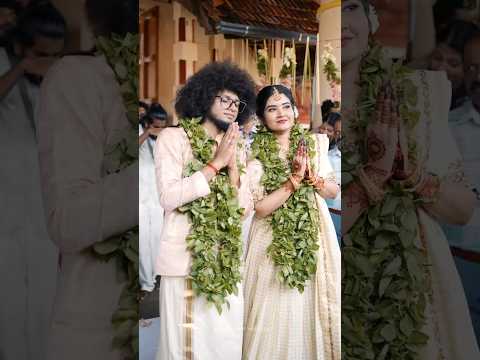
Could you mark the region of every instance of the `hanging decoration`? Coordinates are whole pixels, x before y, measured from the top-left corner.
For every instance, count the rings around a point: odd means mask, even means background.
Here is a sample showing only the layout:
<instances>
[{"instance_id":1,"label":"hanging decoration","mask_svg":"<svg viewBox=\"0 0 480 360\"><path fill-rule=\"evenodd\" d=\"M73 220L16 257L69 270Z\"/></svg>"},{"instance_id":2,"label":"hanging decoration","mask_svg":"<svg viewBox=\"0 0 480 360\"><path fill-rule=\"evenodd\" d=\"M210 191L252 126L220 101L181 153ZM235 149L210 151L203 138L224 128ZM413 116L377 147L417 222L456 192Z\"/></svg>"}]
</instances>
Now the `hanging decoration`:
<instances>
[{"instance_id":1,"label":"hanging decoration","mask_svg":"<svg viewBox=\"0 0 480 360\"><path fill-rule=\"evenodd\" d=\"M266 42L266 40L264 40L263 48L259 49L258 50L256 45L255 43L256 53L256 59L257 69L260 76L265 76L263 77L267 78L268 72L268 65L269 57L268 50Z\"/></svg>"},{"instance_id":2,"label":"hanging decoration","mask_svg":"<svg viewBox=\"0 0 480 360\"><path fill-rule=\"evenodd\" d=\"M293 78L292 83L292 95L293 93L295 97L296 95L296 63L297 65L296 56L296 51L295 40L292 39L292 53L294 60L292 71Z\"/></svg>"},{"instance_id":3,"label":"hanging decoration","mask_svg":"<svg viewBox=\"0 0 480 360\"><path fill-rule=\"evenodd\" d=\"M316 49L315 54L315 70L314 74L315 80L315 105L316 105L315 109L320 106L321 101L320 100L320 85L321 87L320 77L320 33L317 33Z\"/></svg>"},{"instance_id":4,"label":"hanging decoration","mask_svg":"<svg viewBox=\"0 0 480 360\"><path fill-rule=\"evenodd\" d=\"M296 66L296 60L293 47L285 47L282 52L282 67L280 73L280 78L284 78L290 75L290 76L294 75L292 74L295 64Z\"/></svg>"},{"instance_id":5,"label":"hanging decoration","mask_svg":"<svg viewBox=\"0 0 480 360\"><path fill-rule=\"evenodd\" d=\"M333 52L333 46L329 43L324 44L324 50L322 54L321 59L323 66L323 72L326 76L328 82L332 91L332 97L335 101L339 101L339 95L341 80L338 74L339 70L336 63L336 58Z\"/></svg>"},{"instance_id":6,"label":"hanging decoration","mask_svg":"<svg viewBox=\"0 0 480 360\"><path fill-rule=\"evenodd\" d=\"M304 103L305 91L307 84L310 84L311 76L311 66L310 59L309 42L310 38L308 36L307 39L305 51L304 65L303 72L302 84L301 95L301 104L303 104Z\"/></svg>"}]
</instances>

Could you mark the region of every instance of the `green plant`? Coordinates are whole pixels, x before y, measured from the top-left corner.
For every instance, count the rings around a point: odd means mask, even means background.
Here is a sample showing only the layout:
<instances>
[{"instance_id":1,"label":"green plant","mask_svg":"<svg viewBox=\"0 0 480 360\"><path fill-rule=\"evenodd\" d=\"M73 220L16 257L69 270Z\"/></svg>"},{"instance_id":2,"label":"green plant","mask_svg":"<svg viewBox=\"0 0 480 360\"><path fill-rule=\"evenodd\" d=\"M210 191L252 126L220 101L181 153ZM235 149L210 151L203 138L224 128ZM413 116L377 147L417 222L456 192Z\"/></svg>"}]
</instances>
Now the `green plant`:
<instances>
[{"instance_id":1,"label":"green plant","mask_svg":"<svg viewBox=\"0 0 480 360\"><path fill-rule=\"evenodd\" d=\"M238 206L237 189L232 185L226 168L220 171L210 183L210 194L181 207L179 211L188 214L192 222L192 228L186 240L187 246L192 256L192 264L190 276L192 280L192 287L196 295L204 296L208 302L215 305L219 313L223 312L222 307L225 303L229 306L226 297L231 294L238 295L238 286L241 280L240 268L242 248L241 233L242 228L241 218L244 210ZM184 175L189 176L201 169L212 159L214 141L200 124L200 119L184 119L179 122L189 138L193 153L194 159L187 167Z\"/></svg>"},{"instance_id":2,"label":"green plant","mask_svg":"<svg viewBox=\"0 0 480 360\"><path fill-rule=\"evenodd\" d=\"M271 245L267 248L267 252L278 270L277 274L278 280L293 288L303 292L306 283L316 273L317 261L319 226L319 214L316 204L314 187L302 182L301 187L278 209L271 214L268 219L272 229L273 237ZM299 125L295 125L291 131L290 138L290 147L286 162L279 157L280 150L278 142L272 132L263 125L255 134L252 146L252 155L262 163L264 171L261 181L267 194L276 190L289 179L291 163L297 150L299 142L302 138L306 139L310 160L315 158L315 144L314 139L306 134Z\"/></svg>"},{"instance_id":3,"label":"green plant","mask_svg":"<svg viewBox=\"0 0 480 360\"><path fill-rule=\"evenodd\" d=\"M121 234L110 238L96 244L89 250L102 261L115 260L119 270L125 274L127 280L120 297L117 308L112 317L112 322L115 332L112 346L125 350L125 359L138 359L138 305L139 281L138 277L139 261L138 226L137 226ZM107 173L115 173L133 164L138 161L138 57L139 39L137 35L128 34L124 37L114 36L110 38L99 37L96 42L98 55L104 55L109 65L112 69L119 84L124 106L126 110L126 114L131 126L130 131L116 144L106 150L106 155L114 162Z\"/></svg>"}]
</instances>

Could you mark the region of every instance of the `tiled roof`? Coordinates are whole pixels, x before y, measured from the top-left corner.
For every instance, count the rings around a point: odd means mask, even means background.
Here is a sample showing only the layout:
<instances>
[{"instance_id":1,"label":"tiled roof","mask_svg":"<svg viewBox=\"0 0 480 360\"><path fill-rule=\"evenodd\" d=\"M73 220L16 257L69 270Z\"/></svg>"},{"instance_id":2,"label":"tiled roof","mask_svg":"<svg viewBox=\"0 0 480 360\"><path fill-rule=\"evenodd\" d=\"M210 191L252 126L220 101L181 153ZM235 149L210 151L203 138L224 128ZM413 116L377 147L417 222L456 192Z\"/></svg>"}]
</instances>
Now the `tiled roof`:
<instances>
[{"instance_id":1,"label":"tiled roof","mask_svg":"<svg viewBox=\"0 0 480 360\"><path fill-rule=\"evenodd\" d=\"M193 7L200 10L206 14L211 23L217 23L221 21L245 25L265 27L291 31L302 33L315 34L318 32L318 23L316 17L316 12L319 6L314 0L195 0L185 1L185 0L180 3L190 2L190 4L194 3Z\"/></svg>"}]
</instances>

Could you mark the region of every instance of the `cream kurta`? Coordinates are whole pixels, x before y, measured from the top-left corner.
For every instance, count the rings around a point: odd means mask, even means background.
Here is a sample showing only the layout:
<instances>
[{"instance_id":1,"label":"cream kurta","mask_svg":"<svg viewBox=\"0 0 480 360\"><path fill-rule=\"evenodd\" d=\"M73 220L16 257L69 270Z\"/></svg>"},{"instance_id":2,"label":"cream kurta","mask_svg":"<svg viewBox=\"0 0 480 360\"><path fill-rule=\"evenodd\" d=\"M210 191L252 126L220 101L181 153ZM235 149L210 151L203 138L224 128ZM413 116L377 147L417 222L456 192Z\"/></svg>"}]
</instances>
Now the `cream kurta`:
<instances>
[{"instance_id":1,"label":"cream kurta","mask_svg":"<svg viewBox=\"0 0 480 360\"><path fill-rule=\"evenodd\" d=\"M117 143L130 128L117 82L113 73L103 57L83 56L68 56L59 61L48 73L41 89L38 116L38 126L41 172L48 224L51 237L62 254L62 265L58 275L58 283L49 343L49 359L110 360L122 358L118 351L113 351L111 343L113 331L110 318L116 307L124 281L117 271L115 261L106 263L94 258L85 250L92 245L113 235L118 234L138 224L138 164L109 176L105 171L111 166L106 151L107 147Z\"/></svg>"},{"instance_id":2,"label":"cream kurta","mask_svg":"<svg viewBox=\"0 0 480 360\"><path fill-rule=\"evenodd\" d=\"M254 217L249 237L246 265L245 286L245 327L243 353L243 360L324 360L340 360L340 314L341 310L340 297L340 251L335 231L326 202L317 193L316 205L319 210L319 219L320 229L318 242L320 247L317 254L317 272L307 284L302 294L296 289L291 289L279 282L276 276L277 269L267 254L267 247L272 243L272 229L267 218L261 219ZM334 175L328 159L328 139L326 135L318 135L316 139L317 149L315 162L318 170L317 175L333 181ZM257 159L248 163L247 172L254 202L260 201L265 195L261 180L264 171L261 164Z\"/></svg>"},{"instance_id":3,"label":"cream kurta","mask_svg":"<svg viewBox=\"0 0 480 360\"><path fill-rule=\"evenodd\" d=\"M210 194L210 187L204 175L199 171L188 177L183 177L184 168L193 160L192 150L186 134L182 128L167 128L161 132L157 139L154 154L155 159L157 184L160 202L165 212L164 221L156 265L156 272L162 276L185 276L189 274L191 261L189 252L186 247L186 238L190 231L190 221L188 215L180 213L176 209L199 198ZM246 173L241 178L241 185L239 191L239 206L245 209L245 216L252 210L251 199L247 184ZM245 163L245 152L239 151L239 159L241 163Z\"/></svg>"},{"instance_id":4,"label":"cream kurta","mask_svg":"<svg viewBox=\"0 0 480 360\"><path fill-rule=\"evenodd\" d=\"M190 271L191 256L186 246L186 239L190 231L191 223L188 215L180 213L176 209L183 205L210 194L210 187L204 175L199 171L188 177L183 177L184 169L194 159L188 137L182 128L166 128L158 136L154 152L155 156L156 173L160 205L166 210L156 264L156 272L161 275L160 290L160 336L157 360L193 359L198 360L240 360L242 351L243 301L242 285L238 284L239 296L231 295L227 299L231 307L224 306L220 316L214 306L207 304L203 297L193 297L190 280L185 280ZM246 174L240 178L239 201L240 206L246 209L247 215L252 207L251 198L248 189ZM245 152L239 151L238 155L241 163L245 163Z\"/></svg>"},{"instance_id":5,"label":"cream kurta","mask_svg":"<svg viewBox=\"0 0 480 360\"><path fill-rule=\"evenodd\" d=\"M40 173L38 161L38 152L35 131L25 109L21 96L20 87L17 83L9 92L0 99L0 152L1 156L0 175L0 272L2 276L2 288L0 298L0 360L25 360L29 359L42 360L46 359L46 342L55 290L58 253L48 235L44 214L40 183ZM4 49L0 47L0 76L10 69L11 65ZM24 81L32 103L36 103L38 92L37 86L31 86L24 78L18 81Z\"/></svg>"}]
</instances>

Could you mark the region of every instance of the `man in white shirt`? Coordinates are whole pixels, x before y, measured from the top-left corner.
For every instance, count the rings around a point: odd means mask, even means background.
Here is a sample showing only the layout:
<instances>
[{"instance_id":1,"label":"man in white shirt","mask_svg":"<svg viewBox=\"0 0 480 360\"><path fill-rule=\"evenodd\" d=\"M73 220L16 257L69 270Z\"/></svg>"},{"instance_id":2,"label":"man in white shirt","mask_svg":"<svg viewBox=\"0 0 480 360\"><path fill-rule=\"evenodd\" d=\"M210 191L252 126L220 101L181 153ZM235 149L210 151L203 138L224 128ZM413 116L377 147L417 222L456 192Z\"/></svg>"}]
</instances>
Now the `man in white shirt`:
<instances>
[{"instance_id":1,"label":"man in white shirt","mask_svg":"<svg viewBox=\"0 0 480 360\"><path fill-rule=\"evenodd\" d=\"M453 249L458 270L461 276L467 299L471 310L472 320L478 339L480 335L480 292L478 286L478 278L480 274L480 152L478 146L478 142L480 138L480 36L477 35L466 44L464 54L465 78L466 91L470 99L461 106L450 113L449 120L450 128L462 156L466 175L477 198L474 214L468 224L464 226L443 226L449 242Z\"/></svg>"},{"instance_id":2,"label":"man in white shirt","mask_svg":"<svg viewBox=\"0 0 480 360\"><path fill-rule=\"evenodd\" d=\"M57 267L57 252L49 238L46 226L41 193L34 112L39 89L38 82L53 62L53 57L62 51L66 32L64 19L52 5L42 5L26 12L18 22L14 34L15 53L12 46L0 48L0 153L2 157L0 176L0 202L2 206L0 217L0 273L4 275L0 309L0 359L9 360L46 359L46 340L55 290Z\"/></svg>"},{"instance_id":3,"label":"man in white shirt","mask_svg":"<svg viewBox=\"0 0 480 360\"><path fill-rule=\"evenodd\" d=\"M341 144L341 117L339 116L335 122L333 126L333 138L336 144L330 149L328 154L330 162L335 173L335 176L338 184L341 185L341 152L340 148ZM341 191L339 191L335 199L327 199L326 201L329 208L338 238L340 239L341 235Z\"/></svg>"},{"instance_id":4,"label":"man in white shirt","mask_svg":"<svg viewBox=\"0 0 480 360\"><path fill-rule=\"evenodd\" d=\"M147 292L153 291L155 284L155 280L156 274L154 268L154 263L157 256L157 250L162 228L164 211L160 204L156 184L153 151L155 145L156 137L167 125L167 113L160 104L152 104L145 115L143 117L139 128L140 134L139 140L140 144L139 153L139 251L140 260L139 275L141 290Z\"/></svg>"}]
</instances>

